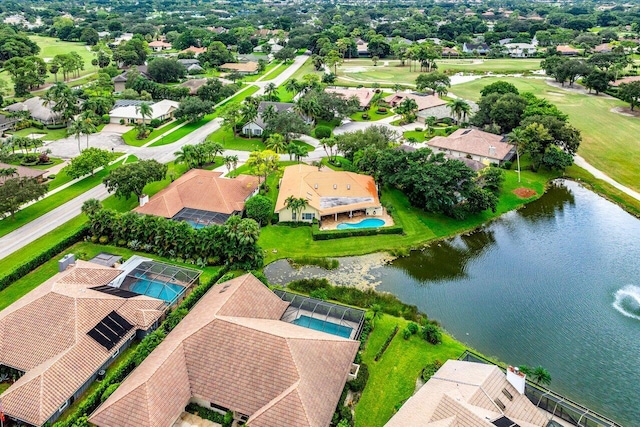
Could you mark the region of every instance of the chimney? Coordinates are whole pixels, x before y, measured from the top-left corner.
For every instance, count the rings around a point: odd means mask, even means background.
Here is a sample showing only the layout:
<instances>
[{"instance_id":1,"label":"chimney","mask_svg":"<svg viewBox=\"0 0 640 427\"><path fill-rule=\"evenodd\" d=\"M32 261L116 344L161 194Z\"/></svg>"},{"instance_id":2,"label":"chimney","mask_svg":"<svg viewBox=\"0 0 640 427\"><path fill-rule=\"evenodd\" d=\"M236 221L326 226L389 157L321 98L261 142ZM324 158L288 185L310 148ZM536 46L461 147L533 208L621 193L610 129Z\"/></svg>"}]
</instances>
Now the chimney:
<instances>
[{"instance_id":1,"label":"chimney","mask_svg":"<svg viewBox=\"0 0 640 427\"><path fill-rule=\"evenodd\" d=\"M489 146L489 155L495 155L496 153L496 147L492 146Z\"/></svg>"},{"instance_id":2,"label":"chimney","mask_svg":"<svg viewBox=\"0 0 640 427\"><path fill-rule=\"evenodd\" d=\"M347 186L347 190L350 190L350 184L347 184L346 188Z\"/></svg>"},{"instance_id":3,"label":"chimney","mask_svg":"<svg viewBox=\"0 0 640 427\"><path fill-rule=\"evenodd\" d=\"M518 367L509 366L507 370L506 377L507 381L521 394L524 394L525 390L526 379L526 375L524 373L520 372Z\"/></svg>"},{"instance_id":4,"label":"chimney","mask_svg":"<svg viewBox=\"0 0 640 427\"><path fill-rule=\"evenodd\" d=\"M71 265L75 264L75 258L74 254L68 254L63 257L63 258L59 260L58 265L59 263L59 272L63 272L64 271Z\"/></svg>"},{"instance_id":5,"label":"chimney","mask_svg":"<svg viewBox=\"0 0 640 427\"><path fill-rule=\"evenodd\" d=\"M316 184L318 183L314 184L314 188L317 189L318 189L318 184Z\"/></svg>"},{"instance_id":6,"label":"chimney","mask_svg":"<svg viewBox=\"0 0 640 427\"><path fill-rule=\"evenodd\" d=\"M149 201L149 196L145 194L140 197L139 202L140 207L142 207L148 203Z\"/></svg>"},{"instance_id":7,"label":"chimney","mask_svg":"<svg viewBox=\"0 0 640 427\"><path fill-rule=\"evenodd\" d=\"M334 184L333 187L334 190L337 189L337 184Z\"/></svg>"}]
</instances>

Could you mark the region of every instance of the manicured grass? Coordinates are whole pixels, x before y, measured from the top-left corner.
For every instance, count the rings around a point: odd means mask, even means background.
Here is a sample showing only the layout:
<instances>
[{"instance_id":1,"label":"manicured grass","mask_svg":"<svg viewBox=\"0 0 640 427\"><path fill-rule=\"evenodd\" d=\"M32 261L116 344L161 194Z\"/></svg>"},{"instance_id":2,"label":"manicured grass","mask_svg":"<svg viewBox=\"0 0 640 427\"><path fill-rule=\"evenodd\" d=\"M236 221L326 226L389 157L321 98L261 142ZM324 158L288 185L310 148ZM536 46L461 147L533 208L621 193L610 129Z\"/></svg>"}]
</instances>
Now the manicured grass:
<instances>
[{"instance_id":1,"label":"manicured grass","mask_svg":"<svg viewBox=\"0 0 640 427\"><path fill-rule=\"evenodd\" d=\"M243 164L229 174L230 177L234 177L241 174L252 175L256 175L250 170L249 165ZM284 167L292 165L299 163L295 161L281 161L278 163L280 168L279 173L270 175L267 179L268 180L275 176L281 175L283 166ZM270 193L276 193L275 199L277 197L277 191L270 191Z\"/></svg>"},{"instance_id":2,"label":"manicured grass","mask_svg":"<svg viewBox=\"0 0 640 427\"><path fill-rule=\"evenodd\" d=\"M268 64L263 72L256 74L247 76L242 79L243 82L252 82L256 81L262 77L267 76L260 81L265 80L271 79L276 76L269 75L276 67L279 63L277 60ZM265 58L266 61L266 55Z\"/></svg>"},{"instance_id":3,"label":"manicured grass","mask_svg":"<svg viewBox=\"0 0 640 427\"><path fill-rule=\"evenodd\" d=\"M173 131L159 140L149 146L153 147L171 144L175 142L203 126L211 121L216 117L216 112L205 116L200 120L196 122L190 122L183 126Z\"/></svg>"},{"instance_id":4,"label":"manicured grass","mask_svg":"<svg viewBox=\"0 0 640 427\"><path fill-rule=\"evenodd\" d=\"M429 344L419 335L414 335L408 340L403 340L402 331L409 322L404 319L384 314L382 318L376 320L375 329L371 332L362 359L368 365L369 373L369 379L360 399L355 408L355 426L372 427L382 426L389 420L404 401L413 395L417 379L426 365L436 360L443 362L449 359L457 359L466 349L462 344L454 340L449 336L443 333L443 343L436 345ZM382 346L397 324L400 332L395 336L379 361L374 360L376 354Z\"/></svg>"},{"instance_id":5,"label":"manicured grass","mask_svg":"<svg viewBox=\"0 0 640 427\"><path fill-rule=\"evenodd\" d=\"M285 89L285 85L284 84L278 87L277 95L280 103L281 102L293 102L293 99L296 94L291 92L289 92Z\"/></svg>"},{"instance_id":6,"label":"manicured grass","mask_svg":"<svg viewBox=\"0 0 640 427\"><path fill-rule=\"evenodd\" d=\"M67 128L55 129L40 129L33 127L27 127L29 128L22 129L18 131L8 132L15 136L26 137L32 134L42 134L38 138L46 141L50 141L62 139L67 137Z\"/></svg>"},{"instance_id":7,"label":"manicured grass","mask_svg":"<svg viewBox=\"0 0 640 427\"><path fill-rule=\"evenodd\" d=\"M387 107L382 107L372 106L366 111L359 111L351 115L350 117L352 120L361 122L366 121L376 121L382 119L386 117L392 116L395 114L392 109L393 108ZM378 108L385 108L387 112L383 113L378 112ZM363 119L363 114L367 113L370 119Z\"/></svg>"},{"instance_id":8,"label":"manicured grass","mask_svg":"<svg viewBox=\"0 0 640 427\"><path fill-rule=\"evenodd\" d=\"M446 136L447 134L445 130L449 128L439 127L432 127L432 133L430 136L425 127L423 131L407 131L403 133L404 138L408 139L413 138L418 142L422 142L427 141L436 136Z\"/></svg>"},{"instance_id":9,"label":"manicured grass","mask_svg":"<svg viewBox=\"0 0 640 427\"><path fill-rule=\"evenodd\" d=\"M462 221L455 220L444 215L428 213L412 207L404 194L394 189L384 189L382 195L383 204L392 206L396 224L403 227L405 235L379 235L320 241L313 241L311 235L311 227L294 227L274 225L264 227L261 232L259 243L265 254L265 264L277 259L298 257L310 254L320 257L327 256L336 256L359 255L381 251L404 250L420 246L435 239L452 235L472 229L526 203L543 194L547 180L558 176L552 173L523 171L521 184L517 183L517 173L513 171L506 171L506 179L496 212L486 211ZM511 192L520 187L532 188L538 194L534 198L524 200L519 198Z\"/></svg>"},{"instance_id":10,"label":"manicured grass","mask_svg":"<svg viewBox=\"0 0 640 427\"><path fill-rule=\"evenodd\" d=\"M544 80L520 78L484 78L471 82L454 86L451 91L461 97L473 100L479 99L481 88L500 79L514 84L519 90L531 92L538 96L548 99L569 116L569 122L582 132L583 141L578 153L592 165L620 183L640 192L640 164L637 160L640 156L640 141L637 136L640 132L640 118L625 116L611 111L612 108L629 106L625 102L605 96L586 95L567 91L548 85Z\"/></svg>"},{"instance_id":11,"label":"manicured grass","mask_svg":"<svg viewBox=\"0 0 640 427\"><path fill-rule=\"evenodd\" d=\"M152 131L147 138L141 139L136 138L137 134L137 130L133 128L122 135L124 142L128 145L140 147L163 134L170 131L180 125L183 122L176 120Z\"/></svg>"},{"instance_id":12,"label":"manicured grass","mask_svg":"<svg viewBox=\"0 0 640 427\"><path fill-rule=\"evenodd\" d=\"M324 126L328 127L333 131L336 127L340 126L340 120L336 119L329 121L324 120L320 120L316 123L316 127L312 130L311 135L312 137L316 137L315 135L315 131L318 126Z\"/></svg>"},{"instance_id":13,"label":"manicured grass","mask_svg":"<svg viewBox=\"0 0 640 427\"><path fill-rule=\"evenodd\" d=\"M0 383L0 394L1 394L11 386L12 384L8 382L4 382L6 383Z\"/></svg>"},{"instance_id":14,"label":"manicured grass","mask_svg":"<svg viewBox=\"0 0 640 427\"><path fill-rule=\"evenodd\" d=\"M228 100L223 102L220 106L226 105L226 104L235 102L240 103L246 98L252 95L260 89L258 86L252 85L251 86L247 86L236 93L233 97Z\"/></svg>"},{"instance_id":15,"label":"manicured grass","mask_svg":"<svg viewBox=\"0 0 640 427\"><path fill-rule=\"evenodd\" d=\"M275 67L271 70L266 73L264 79L261 81L267 81L275 79L277 77L289 67L292 63L285 63L279 62L279 63L283 64L276 68Z\"/></svg>"},{"instance_id":16,"label":"manicured grass","mask_svg":"<svg viewBox=\"0 0 640 427\"><path fill-rule=\"evenodd\" d=\"M209 135L207 139L220 143L224 148L229 150L252 151L261 151L265 149L265 146L261 138L247 138L240 135L234 136L234 135L231 129L221 128Z\"/></svg>"},{"instance_id":17,"label":"manicured grass","mask_svg":"<svg viewBox=\"0 0 640 427\"><path fill-rule=\"evenodd\" d=\"M63 161L62 159L50 157L51 164L43 164L28 166L29 167L34 169L45 170L46 170L64 162ZM20 164L20 160L16 160L14 161L7 162L7 163L12 165L19 166Z\"/></svg>"},{"instance_id":18,"label":"manicured grass","mask_svg":"<svg viewBox=\"0 0 640 427\"><path fill-rule=\"evenodd\" d=\"M86 178L57 193L47 197L30 206L18 211L13 218L10 217L0 220L0 237L5 235L11 232L69 201L101 183L103 178L113 169L119 166L120 162L96 173L92 176Z\"/></svg>"}]
</instances>

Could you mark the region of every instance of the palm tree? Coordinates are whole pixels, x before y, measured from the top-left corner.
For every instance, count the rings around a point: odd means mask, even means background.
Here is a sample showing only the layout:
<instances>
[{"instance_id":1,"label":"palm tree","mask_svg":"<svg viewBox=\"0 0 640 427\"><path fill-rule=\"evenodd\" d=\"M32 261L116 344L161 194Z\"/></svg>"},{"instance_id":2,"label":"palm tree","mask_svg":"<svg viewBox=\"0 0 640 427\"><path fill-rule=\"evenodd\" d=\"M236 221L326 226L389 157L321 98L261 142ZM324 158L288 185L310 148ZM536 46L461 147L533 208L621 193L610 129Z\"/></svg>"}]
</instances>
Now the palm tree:
<instances>
[{"instance_id":1,"label":"palm tree","mask_svg":"<svg viewBox=\"0 0 640 427\"><path fill-rule=\"evenodd\" d=\"M439 97L445 96L448 92L448 88L444 85L440 85L436 87L435 92L436 93L437 93Z\"/></svg>"},{"instance_id":2,"label":"palm tree","mask_svg":"<svg viewBox=\"0 0 640 427\"><path fill-rule=\"evenodd\" d=\"M274 150L278 154L286 150L286 143L284 138L281 134L275 133L270 135L265 142L265 147L270 150Z\"/></svg>"},{"instance_id":3,"label":"palm tree","mask_svg":"<svg viewBox=\"0 0 640 427\"><path fill-rule=\"evenodd\" d=\"M232 169L232 166L235 170L235 165L237 165L238 160L238 156L234 155L230 156L225 156L223 159L223 163L224 161L226 168L227 166L228 173L230 173Z\"/></svg>"},{"instance_id":4,"label":"palm tree","mask_svg":"<svg viewBox=\"0 0 640 427\"><path fill-rule=\"evenodd\" d=\"M276 101L278 98L277 93L278 89L276 85L272 82L266 85L264 91L265 89L265 94L268 100L271 101Z\"/></svg>"},{"instance_id":5,"label":"palm tree","mask_svg":"<svg viewBox=\"0 0 640 427\"><path fill-rule=\"evenodd\" d=\"M70 123L70 124L67 129L67 133L69 136L73 135L77 138L78 144L78 148L79 152L81 152L80 141L80 137L83 133L84 128L81 120L75 120Z\"/></svg>"},{"instance_id":6,"label":"palm tree","mask_svg":"<svg viewBox=\"0 0 640 427\"><path fill-rule=\"evenodd\" d=\"M89 217L93 216L96 213L102 209L102 205L100 201L97 199L92 198L87 200L83 203L83 204L81 208L81 212L86 214Z\"/></svg>"},{"instance_id":7,"label":"palm tree","mask_svg":"<svg viewBox=\"0 0 640 427\"><path fill-rule=\"evenodd\" d=\"M257 118L258 114L258 112L257 107L253 104L244 104L241 110L242 118L245 123L249 123L253 121Z\"/></svg>"},{"instance_id":8,"label":"palm tree","mask_svg":"<svg viewBox=\"0 0 640 427\"><path fill-rule=\"evenodd\" d=\"M174 162L177 164L182 163L186 164L189 170L191 169L196 160L195 157L195 150L193 145L184 145L180 150L174 153L176 157Z\"/></svg>"},{"instance_id":9,"label":"palm tree","mask_svg":"<svg viewBox=\"0 0 640 427\"><path fill-rule=\"evenodd\" d=\"M135 109L136 113L141 115L142 119L142 123L145 124L146 122L145 118L146 119L147 117L151 117L153 112L151 105L152 104L146 103L148 102L144 102L139 105L135 107Z\"/></svg>"},{"instance_id":10,"label":"palm tree","mask_svg":"<svg viewBox=\"0 0 640 427\"><path fill-rule=\"evenodd\" d=\"M465 101L461 99L457 98L452 100L447 104L452 114L457 118L457 122L460 123L463 118L465 119L471 110L470 105Z\"/></svg>"},{"instance_id":11,"label":"palm tree","mask_svg":"<svg viewBox=\"0 0 640 427\"><path fill-rule=\"evenodd\" d=\"M545 368L541 366L536 366L538 367L534 368L532 374L531 372L532 379L535 383L543 385L549 385L552 379L550 374Z\"/></svg>"},{"instance_id":12,"label":"palm tree","mask_svg":"<svg viewBox=\"0 0 640 427\"><path fill-rule=\"evenodd\" d=\"M268 105L265 110L261 113L261 117L263 121L267 123L271 120L277 116L278 112L275 106L273 105Z\"/></svg>"},{"instance_id":13,"label":"palm tree","mask_svg":"<svg viewBox=\"0 0 640 427\"><path fill-rule=\"evenodd\" d=\"M403 116L403 120L408 124L414 116L414 112L418 110L418 104L414 99L410 98L405 98L401 103L397 109Z\"/></svg>"},{"instance_id":14,"label":"palm tree","mask_svg":"<svg viewBox=\"0 0 640 427\"><path fill-rule=\"evenodd\" d=\"M298 222L300 218L300 214L308 205L308 201L304 198L296 198L293 196L289 196L285 201L285 207L291 210L295 217L295 221Z\"/></svg>"},{"instance_id":15,"label":"palm tree","mask_svg":"<svg viewBox=\"0 0 640 427\"><path fill-rule=\"evenodd\" d=\"M396 93L402 90L403 88L404 87L400 84L396 83L397 84L394 84L393 88Z\"/></svg>"},{"instance_id":16,"label":"palm tree","mask_svg":"<svg viewBox=\"0 0 640 427\"><path fill-rule=\"evenodd\" d=\"M371 327L375 329L375 321L376 319L380 319L382 318L384 313L383 314L382 307L378 304L373 304L371 308L372 317L371 318Z\"/></svg>"},{"instance_id":17,"label":"palm tree","mask_svg":"<svg viewBox=\"0 0 640 427\"><path fill-rule=\"evenodd\" d=\"M93 120L89 118L81 120L82 133L83 132L86 136L86 148L89 148L89 135L97 132L97 127L93 124Z\"/></svg>"},{"instance_id":18,"label":"palm tree","mask_svg":"<svg viewBox=\"0 0 640 427\"><path fill-rule=\"evenodd\" d=\"M296 94L300 91L300 85L296 79L292 78L287 81L284 86L286 91L291 93L295 95Z\"/></svg>"},{"instance_id":19,"label":"palm tree","mask_svg":"<svg viewBox=\"0 0 640 427\"><path fill-rule=\"evenodd\" d=\"M507 136L510 143L516 145L517 168L518 176L518 182L521 182L521 172L519 156L520 148L526 142L526 138L523 129L519 128L514 128Z\"/></svg>"},{"instance_id":20,"label":"palm tree","mask_svg":"<svg viewBox=\"0 0 640 427\"><path fill-rule=\"evenodd\" d=\"M432 135L433 133L433 127L436 123L437 122L437 118L434 116L429 116L425 118L425 123L427 127L427 131L429 135Z\"/></svg>"}]
</instances>

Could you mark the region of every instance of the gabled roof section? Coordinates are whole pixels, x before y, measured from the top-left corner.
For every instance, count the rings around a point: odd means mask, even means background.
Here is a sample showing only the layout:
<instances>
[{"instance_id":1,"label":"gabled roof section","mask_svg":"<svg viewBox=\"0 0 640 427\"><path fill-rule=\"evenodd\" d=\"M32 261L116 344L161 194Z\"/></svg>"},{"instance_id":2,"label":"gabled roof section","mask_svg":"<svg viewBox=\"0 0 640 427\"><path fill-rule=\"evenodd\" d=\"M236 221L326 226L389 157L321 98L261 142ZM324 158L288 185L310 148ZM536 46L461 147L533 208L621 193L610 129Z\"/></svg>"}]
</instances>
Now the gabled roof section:
<instances>
[{"instance_id":1,"label":"gabled roof section","mask_svg":"<svg viewBox=\"0 0 640 427\"><path fill-rule=\"evenodd\" d=\"M192 169L155 195L144 206L134 209L136 213L160 216L167 218L171 218L184 208L188 208L227 214L244 211L245 200L258 188L259 177L247 175L240 175L235 178L221 178L222 173L198 169Z\"/></svg>"},{"instance_id":2,"label":"gabled roof section","mask_svg":"<svg viewBox=\"0 0 640 427\"><path fill-rule=\"evenodd\" d=\"M0 363L25 372L23 376L0 396L5 414L35 425L44 424L111 356L115 349L132 336L137 329L146 329L163 314L164 301L141 295L127 299L90 289L95 286L106 285L123 272L112 268L77 260L75 265L53 277L8 307L0 313ZM135 327L121 333L113 348L109 351L87 334L111 313Z\"/></svg>"},{"instance_id":3,"label":"gabled roof section","mask_svg":"<svg viewBox=\"0 0 640 427\"><path fill-rule=\"evenodd\" d=\"M302 327L279 320L288 306L253 276L249 274L213 287L149 357L140 365L90 418L91 422L99 426L170 426L181 413L191 397L197 397L249 416L248 426L328 426L358 348L358 342ZM148 395L151 389L166 389L166 396L159 402ZM144 407L145 419L136 418L135 422L128 422L129 413ZM168 377L172 378L164 387L161 382ZM162 418L155 416L158 411L164 411Z\"/></svg>"},{"instance_id":4,"label":"gabled roof section","mask_svg":"<svg viewBox=\"0 0 640 427\"><path fill-rule=\"evenodd\" d=\"M445 150L450 150L484 157L500 161L504 160L511 155L515 150L514 146L505 142L503 136L490 133L475 129L470 129L460 128L447 137L437 136L427 141L427 145Z\"/></svg>"}]
</instances>

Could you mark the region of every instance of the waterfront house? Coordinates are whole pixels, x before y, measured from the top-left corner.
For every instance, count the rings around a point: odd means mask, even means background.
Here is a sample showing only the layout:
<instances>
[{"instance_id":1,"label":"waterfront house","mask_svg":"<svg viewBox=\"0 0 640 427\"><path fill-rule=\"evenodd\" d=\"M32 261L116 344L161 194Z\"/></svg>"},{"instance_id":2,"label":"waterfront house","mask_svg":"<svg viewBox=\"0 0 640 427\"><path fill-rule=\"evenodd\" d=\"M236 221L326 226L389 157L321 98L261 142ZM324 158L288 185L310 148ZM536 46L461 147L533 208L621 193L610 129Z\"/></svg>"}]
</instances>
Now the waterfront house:
<instances>
[{"instance_id":1,"label":"waterfront house","mask_svg":"<svg viewBox=\"0 0 640 427\"><path fill-rule=\"evenodd\" d=\"M456 157L466 157L487 164L494 163L501 164L512 159L515 154L515 146L507 143L505 137L475 129L470 129L460 128L447 137L437 136L426 142L436 152L441 151Z\"/></svg>"}]
</instances>

